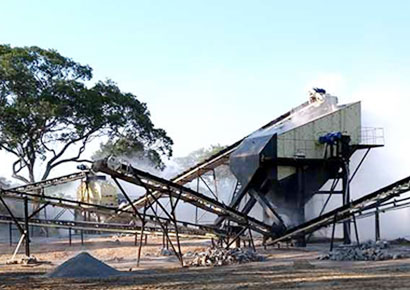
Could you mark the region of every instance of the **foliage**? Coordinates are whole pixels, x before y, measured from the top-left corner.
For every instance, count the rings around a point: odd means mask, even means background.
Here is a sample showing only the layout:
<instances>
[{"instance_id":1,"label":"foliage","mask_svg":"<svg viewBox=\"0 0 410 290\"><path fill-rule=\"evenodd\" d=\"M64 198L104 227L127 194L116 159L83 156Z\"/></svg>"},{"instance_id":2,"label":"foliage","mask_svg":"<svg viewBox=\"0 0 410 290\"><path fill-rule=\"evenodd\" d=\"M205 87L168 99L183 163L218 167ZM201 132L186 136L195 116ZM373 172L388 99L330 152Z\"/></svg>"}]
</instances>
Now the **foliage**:
<instances>
[{"instance_id":1,"label":"foliage","mask_svg":"<svg viewBox=\"0 0 410 290\"><path fill-rule=\"evenodd\" d=\"M144 148L143 144L136 142L130 142L130 139L121 138L115 143L111 140L105 143L100 143L100 149L93 154L92 159L95 160L99 159L104 158L111 155L124 157L128 159L136 159L145 161L149 162L149 165L157 169L162 170L166 167L162 161L161 156L156 150L148 148Z\"/></svg>"},{"instance_id":2,"label":"foliage","mask_svg":"<svg viewBox=\"0 0 410 290\"><path fill-rule=\"evenodd\" d=\"M187 155L188 156L174 158L174 161L184 170L185 170L205 160L225 148L225 146L218 144L208 146L196 150ZM223 165L218 167L216 171L219 179L232 178L232 174L231 174L229 169L227 165Z\"/></svg>"},{"instance_id":3,"label":"foliage","mask_svg":"<svg viewBox=\"0 0 410 290\"><path fill-rule=\"evenodd\" d=\"M189 168L203 161L225 148L226 147L219 144L215 144L217 145L210 145L208 148L204 147L191 152L187 156L174 158L175 162L184 170Z\"/></svg>"},{"instance_id":4,"label":"foliage","mask_svg":"<svg viewBox=\"0 0 410 290\"><path fill-rule=\"evenodd\" d=\"M141 150L157 157L163 155L172 156L172 141L163 129L155 128L146 104L139 101L135 95L122 92L115 83L109 80L104 82L100 81L94 85L87 87L86 83L92 79L92 70L90 66L81 64L61 55L56 50L47 50L36 47L11 47L7 45L0 45L0 148L16 156L16 160L13 164L13 177L25 182L34 182L37 175L42 180L46 179L54 168L68 162L85 162L81 158L87 144L96 137L107 136L111 145L121 144L125 141L132 147L137 147ZM36 173L40 159L44 164L44 170L41 175ZM71 154L74 149L76 153L71 156L66 156Z\"/></svg>"},{"instance_id":5,"label":"foliage","mask_svg":"<svg viewBox=\"0 0 410 290\"><path fill-rule=\"evenodd\" d=\"M2 177L0 177L0 189L2 188L6 188L10 187L10 183L6 178Z\"/></svg>"}]
</instances>

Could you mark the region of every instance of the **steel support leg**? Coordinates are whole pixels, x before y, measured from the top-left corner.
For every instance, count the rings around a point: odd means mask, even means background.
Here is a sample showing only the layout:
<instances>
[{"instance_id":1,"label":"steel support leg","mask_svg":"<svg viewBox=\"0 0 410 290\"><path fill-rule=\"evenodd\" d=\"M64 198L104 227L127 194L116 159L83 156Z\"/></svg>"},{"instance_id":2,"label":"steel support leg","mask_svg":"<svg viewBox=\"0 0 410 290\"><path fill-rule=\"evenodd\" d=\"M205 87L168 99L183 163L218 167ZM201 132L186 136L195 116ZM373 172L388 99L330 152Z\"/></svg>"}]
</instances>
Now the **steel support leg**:
<instances>
[{"instance_id":1,"label":"steel support leg","mask_svg":"<svg viewBox=\"0 0 410 290\"><path fill-rule=\"evenodd\" d=\"M199 207L195 206L195 224L198 224L198 208ZM197 180L196 191L199 192L199 176L198 174Z\"/></svg>"},{"instance_id":2,"label":"steel support leg","mask_svg":"<svg viewBox=\"0 0 410 290\"><path fill-rule=\"evenodd\" d=\"M344 165L343 172L342 184L343 182L343 205L346 205L350 203L350 196L349 175L349 163L345 161ZM350 244L351 242L351 225L350 220L347 220L343 222L343 234L344 244Z\"/></svg>"},{"instance_id":3,"label":"steel support leg","mask_svg":"<svg viewBox=\"0 0 410 290\"><path fill-rule=\"evenodd\" d=\"M168 235L168 223L166 223L165 228L165 237L166 245L166 249L169 250L169 242L167 238L166 237L167 233Z\"/></svg>"},{"instance_id":4,"label":"steel support leg","mask_svg":"<svg viewBox=\"0 0 410 290\"><path fill-rule=\"evenodd\" d=\"M29 223L28 204L28 200L26 196L24 199L24 211L25 229L25 253L27 257L30 257L30 247L29 228Z\"/></svg>"},{"instance_id":5,"label":"steel support leg","mask_svg":"<svg viewBox=\"0 0 410 290\"><path fill-rule=\"evenodd\" d=\"M236 234L230 242L227 242L227 244L226 249L230 249L228 248L235 242L237 243L236 245L238 248L238 244L237 242L239 241L239 248L240 246L240 236L245 232L247 228L245 227L242 229Z\"/></svg>"},{"instance_id":6,"label":"steel support leg","mask_svg":"<svg viewBox=\"0 0 410 290\"><path fill-rule=\"evenodd\" d=\"M9 226L9 242L11 247L13 242L12 239L13 230L12 228L12 224L10 221Z\"/></svg>"},{"instance_id":7,"label":"steel support leg","mask_svg":"<svg viewBox=\"0 0 410 290\"><path fill-rule=\"evenodd\" d=\"M304 176L303 169L299 167L297 169L296 167L297 173L298 187L297 198L297 213L298 221L297 219L298 224L302 224L305 220L305 188ZM303 233L296 236L296 246L301 247L306 247L306 237Z\"/></svg>"},{"instance_id":8,"label":"steel support leg","mask_svg":"<svg viewBox=\"0 0 410 290\"><path fill-rule=\"evenodd\" d=\"M379 210L380 209L376 208L375 215L375 239L376 241L380 241L380 223Z\"/></svg>"},{"instance_id":9,"label":"steel support leg","mask_svg":"<svg viewBox=\"0 0 410 290\"><path fill-rule=\"evenodd\" d=\"M144 204L144 208L142 217L141 222L142 224L140 233L140 237L139 246L137 254L137 267L139 267L141 254L143 243L143 238L145 226L146 220L145 222L147 207L148 196L146 193Z\"/></svg>"},{"instance_id":10,"label":"steel support leg","mask_svg":"<svg viewBox=\"0 0 410 290\"><path fill-rule=\"evenodd\" d=\"M337 214L335 214L332 228L331 242L330 245L330 251L332 251L334 246L334 237L335 233L336 223Z\"/></svg>"},{"instance_id":11,"label":"steel support leg","mask_svg":"<svg viewBox=\"0 0 410 290\"><path fill-rule=\"evenodd\" d=\"M356 219L354 213L353 216L352 215L354 226L356 239L357 245L360 245L360 243L358 229Z\"/></svg>"},{"instance_id":12,"label":"steel support leg","mask_svg":"<svg viewBox=\"0 0 410 290\"><path fill-rule=\"evenodd\" d=\"M249 234L250 240L250 244L253 250L253 251L257 251L256 250L253 237L252 232L252 231L249 227Z\"/></svg>"}]
</instances>

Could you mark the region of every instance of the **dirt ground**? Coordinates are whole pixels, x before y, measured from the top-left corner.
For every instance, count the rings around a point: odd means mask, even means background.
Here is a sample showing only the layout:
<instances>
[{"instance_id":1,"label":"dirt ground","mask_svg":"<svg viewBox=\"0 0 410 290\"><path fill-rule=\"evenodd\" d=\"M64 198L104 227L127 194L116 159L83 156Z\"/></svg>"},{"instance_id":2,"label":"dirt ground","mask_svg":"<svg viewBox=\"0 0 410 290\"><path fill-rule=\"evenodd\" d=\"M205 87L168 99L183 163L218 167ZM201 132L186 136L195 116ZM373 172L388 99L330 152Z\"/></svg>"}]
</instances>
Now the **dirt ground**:
<instances>
[{"instance_id":1,"label":"dirt ground","mask_svg":"<svg viewBox=\"0 0 410 290\"><path fill-rule=\"evenodd\" d=\"M32 254L40 260L52 263L33 266L6 265L6 261L11 258L14 248L6 244L0 244L0 289L164 289L347 289L410 289L410 259L368 262L347 262L321 261L316 258L328 250L328 244L311 244L306 249L296 248L269 248L265 250L258 247L258 252L266 256L266 261L219 267L200 267L182 268L174 256L160 257L155 255L161 247L161 238L149 238L147 246L143 248L141 264L139 268L136 267L136 248L133 237L122 237L118 240L111 237L99 238L88 237L83 247L77 238L73 241L73 245L69 247L67 239L33 239ZM126 275L104 279L78 279L48 278L43 276L69 258L82 251L87 251L92 255L119 270L127 273ZM200 250L208 245L210 241L189 240L182 243L183 252Z\"/></svg>"}]
</instances>

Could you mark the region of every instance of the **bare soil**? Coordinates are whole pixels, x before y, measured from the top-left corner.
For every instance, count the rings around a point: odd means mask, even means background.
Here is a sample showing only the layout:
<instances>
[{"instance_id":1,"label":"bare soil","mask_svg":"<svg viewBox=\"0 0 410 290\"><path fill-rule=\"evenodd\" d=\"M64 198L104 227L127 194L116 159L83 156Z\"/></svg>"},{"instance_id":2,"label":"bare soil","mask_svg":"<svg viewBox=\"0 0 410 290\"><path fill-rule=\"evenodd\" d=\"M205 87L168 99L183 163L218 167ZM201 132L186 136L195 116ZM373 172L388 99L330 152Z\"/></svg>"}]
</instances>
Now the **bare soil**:
<instances>
[{"instance_id":1,"label":"bare soil","mask_svg":"<svg viewBox=\"0 0 410 290\"><path fill-rule=\"evenodd\" d=\"M311 244L306 249L298 248L269 248L265 250L258 247L258 252L267 256L266 261L220 267L182 268L175 256L161 257L154 255L160 250L162 237L149 238L147 245L143 247L141 263L139 268L136 267L136 255L138 247L134 246L134 237L123 237L118 240L107 237L87 238L83 247L78 239L73 240L73 245L69 247L67 239L33 239L32 254L40 260L52 262L51 264L27 265L6 265L6 261L11 258L14 248L6 244L0 244L0 289L162 289L344 289L410 289L410 259L391 260L387 261L352 262L321 261L316 258L328 250L328 244ZM118 270L126 272L129 275L100 279L83 279L49 278L44 276L60 264L82 251L85 251ZM182 245L183 252L201 250L209 245L209 241L185 240Z\"/></svg>"}]
</instances>

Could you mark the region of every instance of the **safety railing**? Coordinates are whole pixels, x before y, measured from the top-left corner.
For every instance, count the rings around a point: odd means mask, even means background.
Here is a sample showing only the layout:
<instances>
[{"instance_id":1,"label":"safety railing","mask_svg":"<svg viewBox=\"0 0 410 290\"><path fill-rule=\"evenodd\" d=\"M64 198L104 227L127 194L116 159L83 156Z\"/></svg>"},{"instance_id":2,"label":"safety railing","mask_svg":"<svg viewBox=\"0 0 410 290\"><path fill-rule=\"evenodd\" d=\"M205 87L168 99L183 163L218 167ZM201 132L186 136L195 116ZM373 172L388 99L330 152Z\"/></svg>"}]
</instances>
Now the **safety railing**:
<instances>
[{"instance_id":1,"label":"safety railing","mask_svg":"<svg viewBox=\"0 0 410 290\"><path fill-rule=\"evenodd\" d=\"M385 142L384 134L384 130L383 128L365 127L361 127L359 131L359 135L360 145L374 145L383 146Z\"/></svg>"}]
</instances>

